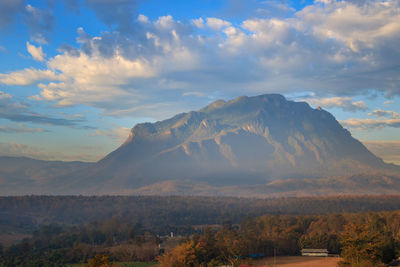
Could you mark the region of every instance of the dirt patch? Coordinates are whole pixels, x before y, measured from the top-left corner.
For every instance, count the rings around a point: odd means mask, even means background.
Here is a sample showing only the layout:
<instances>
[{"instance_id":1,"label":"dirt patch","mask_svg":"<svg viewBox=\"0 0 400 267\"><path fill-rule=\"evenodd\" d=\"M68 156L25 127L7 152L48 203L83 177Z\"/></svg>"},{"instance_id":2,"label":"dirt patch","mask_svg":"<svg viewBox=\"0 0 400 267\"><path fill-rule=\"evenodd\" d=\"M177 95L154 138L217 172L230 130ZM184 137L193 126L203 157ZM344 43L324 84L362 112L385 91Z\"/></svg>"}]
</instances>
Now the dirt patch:
<instances>
[{"instance_id":1,"label":"dirt patch","mask_svg":"<svg viewBox=\"0 0 400 267\"><path fill-rule=\"evenodd\" d=\"M295 256L287 256L283 257L276 257L276 260L272 257L260 260L254 261L253 264L258 266L279 267L336 267L341 258L337 257L317 257Z\"/></svg>"}]
</instances>

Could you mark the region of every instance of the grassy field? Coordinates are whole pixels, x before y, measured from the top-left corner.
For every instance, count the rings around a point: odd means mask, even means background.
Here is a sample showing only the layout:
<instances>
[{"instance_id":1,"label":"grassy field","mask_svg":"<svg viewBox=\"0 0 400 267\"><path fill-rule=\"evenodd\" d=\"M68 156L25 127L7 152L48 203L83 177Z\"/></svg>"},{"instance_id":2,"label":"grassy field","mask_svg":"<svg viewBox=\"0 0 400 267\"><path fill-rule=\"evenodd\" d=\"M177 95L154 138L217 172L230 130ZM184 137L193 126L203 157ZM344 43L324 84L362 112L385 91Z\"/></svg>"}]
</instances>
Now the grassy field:
<instances>
[{"instance_id":1,"label":"grassy field","mask_svg":"<svg viewBox=\"0 0 400 267\"><path fill-rule=\"evenodd\" d=\"M335 257L314 257L292 256L286 256L282 257L276 257L276 260L272 257L260 260L254 261L254 265L260 266L277 267L336 267L341 258Z\"/></svg>"},{"instance_id":2,"label":"grassy field","mask_svg":"<svg viewBox=\"0 0 400 267\"><path fill-rule=\"evenodd\" d=\"M117 267L160 267L160 265L156 262L117 262L115 263ZM86 264L70 264L72 265L68 265L68 267L84 267L88 265Z\"/></svg>"}]
</instances>

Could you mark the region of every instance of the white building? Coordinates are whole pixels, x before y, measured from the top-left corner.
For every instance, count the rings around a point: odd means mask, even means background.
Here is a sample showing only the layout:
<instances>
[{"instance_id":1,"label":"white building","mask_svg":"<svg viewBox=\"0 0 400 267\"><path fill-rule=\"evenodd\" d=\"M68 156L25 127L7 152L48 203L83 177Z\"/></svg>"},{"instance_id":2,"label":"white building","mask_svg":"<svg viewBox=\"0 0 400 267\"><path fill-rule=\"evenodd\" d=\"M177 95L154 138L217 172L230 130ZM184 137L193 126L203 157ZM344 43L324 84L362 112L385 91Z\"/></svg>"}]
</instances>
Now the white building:
<instances>
[{"instance_id":1,"label":"white building","mask_svg":"<svg viewBox=\"0 0 400 267\"><path fill-rule=\"evenodd\" d=\"M328 250L326 249L302 249L301 252L302 256L314 256L327 257L328 255Z\"/></svg>"}]
</instances>

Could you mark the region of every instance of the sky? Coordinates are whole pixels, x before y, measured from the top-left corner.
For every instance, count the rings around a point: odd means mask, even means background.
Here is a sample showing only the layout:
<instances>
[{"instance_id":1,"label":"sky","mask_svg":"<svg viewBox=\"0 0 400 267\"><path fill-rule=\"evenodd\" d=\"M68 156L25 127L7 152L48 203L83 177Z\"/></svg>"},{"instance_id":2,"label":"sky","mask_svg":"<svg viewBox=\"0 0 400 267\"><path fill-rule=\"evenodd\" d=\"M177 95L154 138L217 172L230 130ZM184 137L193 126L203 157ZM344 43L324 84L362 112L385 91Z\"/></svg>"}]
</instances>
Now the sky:
<instances>
[{"instance_id":1,"label":"sky","mask_svg":"<svg viewBox=\"0 0 400 267\"><path fill-rule=\"evenodd\" d=\"M166 119L178 113L196 110L218 99L228 100L243 95L251 96L269 93L279 93L293 101L306 101L313 107L320 106L333 114L342 125L374 152L388 162L400 163L400 1L345 1L323 0L310 1L205 0L191 1L177 0L0 0L0 155L29 157L48 160L83 161L97 161L116 148L126 139L131 128L138 123Z\"/></svg>"}]
</instances>

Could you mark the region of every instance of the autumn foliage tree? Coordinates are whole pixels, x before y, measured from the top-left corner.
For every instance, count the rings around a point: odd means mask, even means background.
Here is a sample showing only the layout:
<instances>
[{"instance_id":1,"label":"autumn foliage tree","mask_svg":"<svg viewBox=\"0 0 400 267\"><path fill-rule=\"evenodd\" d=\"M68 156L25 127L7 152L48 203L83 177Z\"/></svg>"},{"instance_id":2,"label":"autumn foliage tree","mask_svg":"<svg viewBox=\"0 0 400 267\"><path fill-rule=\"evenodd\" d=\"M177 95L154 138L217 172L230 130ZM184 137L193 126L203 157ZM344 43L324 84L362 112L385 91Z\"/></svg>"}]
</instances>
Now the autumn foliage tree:
<instances>
[{"instance_id":1,"label":"autumn foliage tree","mask_svg":"<svg viewBox=\"0 0 400 267\"><path fill-rule=\"evenodd\" d=\"M158 258L160 264L164 267L195 267L200 266L198 259L201 249L198 244L193 241L188 241L181 244L176 247L170 251L165 253Z\"/></svg>"},{"instance_id":2,"label":"autumn foliage tree","mask_svg":"<svg viewBox=\"0 0 400 267\"><path fill-rule=\"evenodd\" d=\"M245 240L239 232L229 229L223 229L216 234L216 248L219 252L220 257L222 261L228 263L232 266L237 266L242 258L246 253L246 247Z\"/></svg>"},{"instance_id":3,"label":"autumn foliage tree","mask_svg":"<svg viewBox=\"0 0 400 267\"><path fill-rule=\"evenodd\" d=\"M96 255L91 259L89 259L88 263L88 267L116 267L116 265L111 263L110 264L109 255Z\"/></svg>"},{"instance_id":4,"label":"autumn foliage tree","mask_svg":"<svg viewBox=\"0 0 400 267\"><path fill-rule=\"evenodd\" d=\"M341 255L344 260L340 264L341 266L364 267L386 266L383 264L390 261L394 257L393 253L394 253L393 249L394 245L393 240L388 232L386 232L382 229L377 228L370 224L365 223L363 224L359 224L349 223L345 228L340 237L342 246L342 251Z\"/></svg>"}]
</instances>

